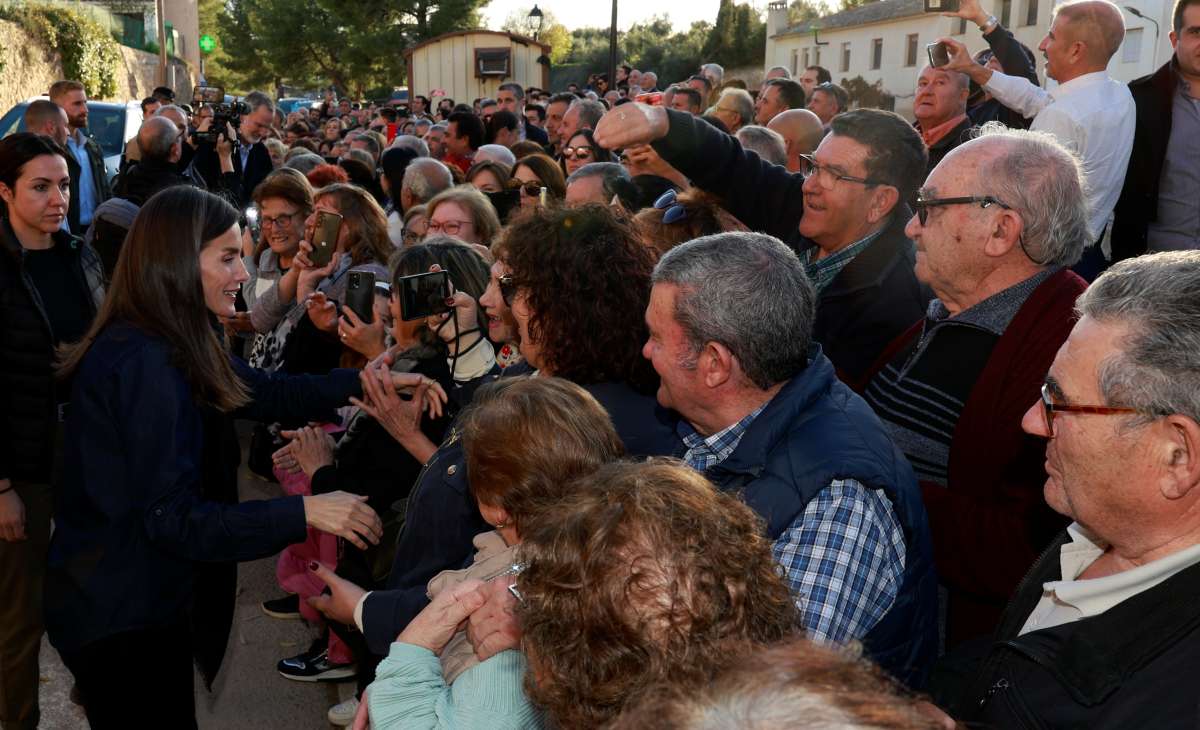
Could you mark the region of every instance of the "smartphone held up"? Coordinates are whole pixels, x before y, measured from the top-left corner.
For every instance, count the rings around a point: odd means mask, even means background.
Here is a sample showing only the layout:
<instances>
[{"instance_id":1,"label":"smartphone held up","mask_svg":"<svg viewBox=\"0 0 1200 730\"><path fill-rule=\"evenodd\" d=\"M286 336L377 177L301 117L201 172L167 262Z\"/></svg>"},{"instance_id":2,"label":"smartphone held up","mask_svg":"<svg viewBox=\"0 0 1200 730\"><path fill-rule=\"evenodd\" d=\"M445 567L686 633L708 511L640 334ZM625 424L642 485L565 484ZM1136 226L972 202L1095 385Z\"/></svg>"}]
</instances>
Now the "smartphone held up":
<instances>
[{"instance_id":1,"label":"smartphone held up","mask_svg":"<svg viewBox=\"0 0 1200 730\"><path fill-rule=\"evenodd\" d=\"M942 42L939 42L926 45L930 66L936 68L947 65L950 61L949 50L948 46Z\"/></svg>"},{"instance_id":2,"label":"smartphone held up","mask_svg":"<svg viewBox=\"0 0 1200 730\"><path fill-rule=\"evenodd\" d=\"M314 267L320 268L330 263L337 244L343 217L339 214L328 211L318 211L314 228L313 238L311 242L312 248L309 258Z\"/></svg>"},{"instance_id":3,"label":"smartphone held up","mask_svg":"<svg viewBox=\"0 0 1200 730\"><path fill-rule=\"evenodd\" d=\"M450 311L451 306L446 302L453 296L448 273L444 271L433 272L401 277L398 281L399 289L396 293L400 299L401 316L404 321L411 321Z\"/></svg>"}]
</instances>

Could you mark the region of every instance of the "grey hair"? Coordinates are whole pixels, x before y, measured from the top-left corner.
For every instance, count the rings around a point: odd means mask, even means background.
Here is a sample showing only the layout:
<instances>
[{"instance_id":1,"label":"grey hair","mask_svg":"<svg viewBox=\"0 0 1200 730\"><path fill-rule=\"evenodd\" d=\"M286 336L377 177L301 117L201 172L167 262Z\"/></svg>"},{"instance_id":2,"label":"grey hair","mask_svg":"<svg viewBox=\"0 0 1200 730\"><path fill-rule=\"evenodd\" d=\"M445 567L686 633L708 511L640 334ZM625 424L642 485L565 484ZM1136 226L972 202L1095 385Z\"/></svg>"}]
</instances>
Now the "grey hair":
<instances>
[{"instance_id":1,"label":"grey hair","mask_svg":"<svg viewBox=\"0 0 1200 730\"><path fill-rule=\"evenodd\" d=\"M523 88L519 83L513 82L502 83L498 88L498 90L505 90L512 91L517 101L524 101L525 97L525 92Z\"/></svg>"},{"instance_id":2,"label":"grey hair","mask_svg":"<svg viewBox=\"0 0 1200 730\"><path fill-rule=\"evenodd\" d=\"M610 200L614 196L620 196L623 201L627 197L623 193L621 182L631 182L632 179L627 169L621 164L609 162L596 162L584 165L569 176L566 181L567 186L578 180L594 177L603 177L602 189L605 200Z\"/></svg>"},{"instance_id":3,"label":"grey hair","mask_svg":"<svg viewBox=\"0 0 1200 730\"><path fill-rule=\"evenodd\" d=\"M260 91L252 91L244 97L243 101L249 106L252 112L264 106L268 107L274 114L275 108L274 103L268 95Z\"/></svg>"},{"instance_id":4,"label":"grey hair","mask_svg":"<svg viewBox=\"0 0 1200 730\"><path fill-rule=\"evenodd\" d=\"M770 74L778 71L783 72L783 76L777 77L776 78L792 79L792 75L789 69L785 66L777 65L769 69L764 76L769 76Z\"/></svg>"},{"instance_id":5,"label":"grey hair","mask_svg":"<svg viewBox=\"0 0 1200 730\"><path fill-rule=\"evenodd\" d=\"M406 168L402 180L401 189L409 191L413 204L421 204L426 203L438 194L449 188L453 185L453 178L448 168L441 162L428 157L421 157L410 162Z\"/></svg>"},{"instance_id":6,"label":"grey hair","mask_svg":"<svg viewBox=\"0 0 1200 730\"><path fill-rule=\"evenodd\" d=\"M173 122L166 118L152 117L143 122L137 135L137 142L139 151L144 160L167 160L170 156L173 147L179 139L179 131Z\"/></svg>"},{"instance_id":7,"label":"grey hair","mask_svg":"<svg viewBox=\"0 0 1200 730\"><path fill-rule=\"evenodd\" d=\"M642 71L642 77L643 83L647 75L653 78L657 84L658 78L656 72L650 71Z\"/></svg>"},{"instance_id":8,"label":"grey hair","mask_svg":"<svg viewBox=\"0 0 1200 730\"><path fill-rule=\"evenodd\" d=\"M997 145L999 154L983 157L976 168L977 179L982 186L981 193L989 193L1020 213L1023 223L1022 244L1026 253L1036 264L1054 267L1067 267L1078 261L1085 247L1091 243L1088 223L1083 171L1079 159L1047 132L1009 129L993 121L981 127L975 138L961 145L956 151L989 145Z\"/></svg>"},{"instance_id":9,"label":"grey hair","mask_svg":"<svg viewBox=\"0 0 1200 730\"><path fill-rule=\"evenodd\" d=\"M1200 423L1200 257L1200 251L1175 251L1147 255L1122 261L1112 266L1081 295L1076 303L1078 313L1098 321L1125 325L1129 334L1123 341L1120 353L1106 359L1099 367L1099 387L1106 403L1130 407L1146 414L1162 415L1180 414Z\"/></svg>"},{"instance_id":10,"label":"grey hair","mask_svg":"<svg viewBox=\"0 0 1200 730\"><path fill-rule=\"evenodd\" d=\"M496 162L510 169L515 165L516 161L515 155L505 146L497 144L484 144L476 151L473 162L479 162L489 160Z\"/></svg>"},{"instance_id":11,"label":"grey hair","mask_svg":"<svg viewBox=\"0 0 1200 730\"><path fill-rule=\"evenodd\" d=\"M746 90L734 88L727 88L721 92L717 103L718 107L723 101L728 100L732 103L734 111L738 114L741 125L746 125L751 123L754 118L754 100Z\"/></svg>"},{"instance_id":12,"label":"grey hair","mask_svg":"<svg viewBox=\"0 0 1200 730\"><path fill-rule=\"evenodd\" d=\"M286 168L294 169L305 175L320 165L326 164L324 158L313 153L306 151L306 154L301 154L286 160L283 167Z\"/></svg>"},{"instance_id":13,"label":"grey hair","mask_svg":"<svg viewBox=\"0 0 1200 730\"><path fill-rule=\"evenodd\" d=\"M399 135L393 141L389 147L393 148L408 149L414 153L418 158L430 156L430 151L427 143L422 139L414 135Z\"/></svg>"},{"instance_id":14,"label":"grey hair","mask_svg":"<svg viewBox=\"0 0 1200 730\"><path fill-rule=\"evenodd\" d=\"M590 99L578 99L571 103L569 110L577 107L579 116L579 128L583 128L594 129L597 124L606 111L604 105L598 101Z\"/></svg>"},{"instance_id":15,"label":"grey hair","mask_svg":"<svg viewBox=\"0 0 1200 730\"><path fill-rule=\"evenodd\" d=\"M186 123L188 116L184 109L177 105L173 104L166 104L168 105L163 105L156 109L152 116L155 117L164 116L164 112L172 112L177 113Z\"/></svg>"},{"instance_id":16,"label":"grey hair","mask_svg":"<svg viewBox=\"0 0 1200 730\"><path fill-rule=\"evenodd\" d=\"M674 317L691 345L691 356L680 366L694 369L695 359L707 343L716 342L730 349L748 379L762 391L795 376L807 366L815 312L816 292L796 254L776 238L764 234L748 232L728 232L698 238L669 250L654 268L652 283L677 285Z\"/></svg>"},{"instance_id":17,"label":"grey hair","mask_svg":"<svg viewBox=\"0 0 1200 730\"><path fill-rule=\"evenodd\" d=\"M414 129L423 126L429 128L433 126L433 123L430 119L423 117L417 119L414 123Z\"/></svg>"},{"instance_id":18,"label":"grey hair","mask_svg":"<svg viewBox=\"0 0 1200 730\"><path fill-rule=\"evenodd\" d=\"M782 135L775 131L762 126L754 125L748 125L739 129L735 136L746 150L752 150L762 159L772 164L786 166L787 162L786 143Z\"/></svg>"},{"instance_id":19,"label":"grey hair","mask_svg":"<svg viewBox=\"0 0 1200 730\"><path fill-rule=\"evenodd\" d=\"M430 132L435 130L443 132L443 133L448 131L448 122L439 122L430 126Z\"/></svg>"},{"instance_id":20,"label":"grey hair","mask_svg":"<svg viewBox=\"0 0 1200 730\"><path fill-rule=\"evenodd\" d=\"M969 90L970 86L970 78L966 73L955 71L951 71L937 67L932 67L927 63L920 71L917 76L919 84L920 77L928 69L933 68L936 70L941 70L946 73L955 80L960 90Z\"/></svg>"},{"instance_id":21,"label":"grey hair","mask_svg":"<svg viewBox=\"0 0 1200 730\"><path fill-rule=\"evenodd\" d=\"M720 65L716 63L706 63L701 66L702 73L706 71L710 72L717 77L716 84L720 84L723 80L725 72L724 68Z\"/></svg>"}]
</instances>

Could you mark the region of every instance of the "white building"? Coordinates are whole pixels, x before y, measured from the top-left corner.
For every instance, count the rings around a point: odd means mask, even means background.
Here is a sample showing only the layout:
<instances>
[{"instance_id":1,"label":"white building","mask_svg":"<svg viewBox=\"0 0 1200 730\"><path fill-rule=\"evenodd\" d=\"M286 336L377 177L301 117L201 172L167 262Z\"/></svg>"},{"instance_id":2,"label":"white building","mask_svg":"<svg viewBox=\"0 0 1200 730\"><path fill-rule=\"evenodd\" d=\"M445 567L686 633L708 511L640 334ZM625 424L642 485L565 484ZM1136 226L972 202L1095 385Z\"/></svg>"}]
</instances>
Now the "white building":
<instances>
[{"instance_id":1,"label":"white building","mask_svg":"<svg viewBox=\"0 0 1200 730\"><path fill-rule=\"evenodd\" d=\"M925 46L946 35L964 43L973 53L988 46L973 23L923 12L923 0L880 0L788 28L786 1L769 3L765 64L766 69L779 64L798 74L811 64L828 68L835 82L860 77L895 97L895 111L911 119L915 81L921 69L928 63ZM1110 62L1109 70L1113 77L1127 82L1154 71L1172 55L1167 33L1171 30L1173 1L1167 0L1116 0L1125 9L1126 35L1123 45ZM1044 59L1036 49L1051 21L1052 0L980 0L985 10L989 10L1022 42L1035 52L1039 75L1044 78ZM1160 27L1127 11L1130 6L1157 21Z\"/></svg>"}]
</instances>

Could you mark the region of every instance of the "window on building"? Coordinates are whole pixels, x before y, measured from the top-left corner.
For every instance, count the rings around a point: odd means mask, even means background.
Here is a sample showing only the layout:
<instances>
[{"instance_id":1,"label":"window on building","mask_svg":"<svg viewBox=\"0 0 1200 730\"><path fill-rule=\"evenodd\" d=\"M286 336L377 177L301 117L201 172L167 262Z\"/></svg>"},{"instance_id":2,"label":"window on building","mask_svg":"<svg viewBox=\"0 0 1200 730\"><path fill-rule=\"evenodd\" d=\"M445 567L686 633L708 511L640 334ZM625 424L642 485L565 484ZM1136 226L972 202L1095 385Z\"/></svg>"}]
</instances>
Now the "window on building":
<instances>
[{"instance_id":1,"label":"window on building","mask_svg":"<svg viewBox=\"0 0 1200 730\"><path fill-rule=\"evenodd\" d=\"M882 58L883 38L877 38L872 40L871 70L878 70L881 68Z\"/></svg>"},{"instance_id":2,"label":"window on building","mask_svg":"<svg viewBox=\"0 0 1200 730\"><path fill-rule=\"evenodd\" d=\"M793 77L798 76L799 49L792 49L790 56L790 71Z\"/></svg>"},{"instance_id":3,"label":"window on building","mask_svg":"<svg viewBox=\"0 0 1200 730\"><path fill-rule=\"evenodd\" d=\"M962 35L966 33L967 23L966 19L960 18L957 22L954 33L956 35Z\"/></svg>"},{"instance_id":4,"label":"window on building","mask_svg":"<svg viewBox=\"0 0 1200 730\"><path fill-rule=\"evenodd\" d=\"M1010 23L1012 11L1012 0L1001 0L1001 8L1000 23L1007 28L1012 26Z\"/></svg>"},{"instance_id":5,"label":"window on building","mask_svg":"<svg viewBox=\"0 0 1200 730\"><path fill-rule=\"evenodd\" d=\"M1139 62L1141 57L1143 31L1142 27L1141 28L1127 29L1122 47L1122 63L1135 64Z\"/></svg>"},{"instance_id":6,"label":"window on building","mask_svg":"<svg viewBox=\"0 0 1200 730\"><path fill-rule=\"evenodd\" d=\"M841 58L840 71L844 73L848 72L850 68L851 52L851 45L848 41L841 44Z\"/></svg>"},{"instance_id":7,"label":"window on building","mask_svg":"<svg viewBox=\"0 0 1200 730\"><path fill-rule=\"evenodd\" d=\"M1038 24L1039 6L1039 0L1027 0L1024 26L1033 26Z\"/></svg>"},{"instance_id":8,"label":"window on building","mask_svg":"<svg viewBox=\"0 0 1200 730\"><path fill-rule=\"evenodd\" d=\"M814 54L813 65L821 65L821 47L817 45L814 49Z\"/></svg>"},{"instance_id":9,"label":"window on building","mask_svg":"<svg viewBox=\"0 0 1200 730\"><path fill-rule=\"evenodd\" d=\"M905 61L905 67L916 67L918 52L919 38L919 34L908 34L907 39Z\"/></svg>"},{"instance_id":10,"label":"window on building","mask_svg":"<svg viewBox=\"0 0 1200 730\"><path fill-rule=\"evenodd\" d=\"M802 62L797 73L801 70L806 69L810 66L810 49L805 47L802 51Z\"/></svg>"}]
</instances>

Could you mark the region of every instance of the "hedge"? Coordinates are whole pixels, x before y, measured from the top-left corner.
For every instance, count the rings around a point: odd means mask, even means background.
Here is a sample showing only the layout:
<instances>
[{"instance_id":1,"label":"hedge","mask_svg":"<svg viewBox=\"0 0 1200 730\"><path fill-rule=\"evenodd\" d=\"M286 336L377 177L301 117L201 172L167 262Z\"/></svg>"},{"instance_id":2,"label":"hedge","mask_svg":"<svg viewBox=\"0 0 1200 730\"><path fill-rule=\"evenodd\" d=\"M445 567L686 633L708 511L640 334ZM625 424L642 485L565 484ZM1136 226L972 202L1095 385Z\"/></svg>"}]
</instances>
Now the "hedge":
<instances>
[{"instance_id":1,"label":"hedge","mask_svg":"<svg viewBox=\"0 0 1200 730\"><path fill-rule=\"evenodd\" d=\"M106 28L90 16L64 7L43 5L21 5L17 6L0 6L0 19L15 22L44 43L47 49L57 50L61 56L64 78L81 81L90 98L111 98L116 95L122 60L118 45Z\"/></svg>"}]
</instances>

